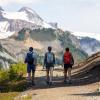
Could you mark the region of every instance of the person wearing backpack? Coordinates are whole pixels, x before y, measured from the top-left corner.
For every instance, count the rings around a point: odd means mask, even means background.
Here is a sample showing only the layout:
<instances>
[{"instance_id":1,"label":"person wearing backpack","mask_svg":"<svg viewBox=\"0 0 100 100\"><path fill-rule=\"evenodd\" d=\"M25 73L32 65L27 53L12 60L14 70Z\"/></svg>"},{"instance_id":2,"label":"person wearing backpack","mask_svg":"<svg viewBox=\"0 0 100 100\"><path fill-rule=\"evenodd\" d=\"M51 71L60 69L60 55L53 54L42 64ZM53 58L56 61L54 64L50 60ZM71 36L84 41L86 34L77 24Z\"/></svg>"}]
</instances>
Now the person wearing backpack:
<instances>
[{"instance_id":1,"label":"person wearing backpack","mask_svg":"<svg viewBox=\"0 0 100 100\"><path fill-rule=\"evenodd\" d=\"M34 51L33 53L33 47L30 47L25 59L25 63L27 63L27 67L28 79L27 77L28 82L33 82L32 83L32 85L35 85L34 81L35 73L37 62L37 55ZM31 74L32 72L32 76L31 78ZM33 81L31 81L31 80L32 80Z\"/></svg>"},{"instance_id":2,"label":"person wearing backpack","mask_svg":"<svg viewBox=\"0 0 100 100\"><path fill-rule=\"evenodd\" d=\"M52 51L52 47L50 45L48 48L48 52L45 53L44 61L44 65L46 68L46 74L47 80L47 84L52 85L52 80L53 74L53 70L55 62L55 56L53 52L50 51ZM50 77L49 75L50 73Z\"/></svg>"},{"instance_id":3,"label":"person wearing backpack","mask_svg":"<svg viewBox=\"0 0 100 100\"><path fill-rule=\"evenodd\" d=\"M69 48L67 48L66 47L65 52L63 56L64 70L64 81L66 84L67 80L66 82L67 75L68 73L68 83L71 83L71 73L72 67L74 64L74 60L72 55L70 51L69 52Z\"/></svg>"}]
</instances>

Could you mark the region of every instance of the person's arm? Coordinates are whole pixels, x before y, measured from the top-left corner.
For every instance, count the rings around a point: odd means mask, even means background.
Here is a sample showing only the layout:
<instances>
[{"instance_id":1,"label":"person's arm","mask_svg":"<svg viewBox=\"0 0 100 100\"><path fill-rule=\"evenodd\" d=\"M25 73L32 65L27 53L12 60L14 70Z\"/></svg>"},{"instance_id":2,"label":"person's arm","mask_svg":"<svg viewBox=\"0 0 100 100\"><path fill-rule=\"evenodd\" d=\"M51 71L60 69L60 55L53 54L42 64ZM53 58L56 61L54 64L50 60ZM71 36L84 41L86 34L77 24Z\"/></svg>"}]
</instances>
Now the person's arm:
<instances>
[{"instance_id":1,"label":"person's arm","mask_svg":"<svg viewBox=\"0 0 100 100\"><path fill-rule=\"evenodd\" d=\"M36 67L37 63L37 53L34 53L33 57L34 55L34 64Z\"/></svg>"},{"instance_id":2,"label":"person's arm","mask_svg":"<svg viewBox=\"0 0 100 100\"><path fill-rule=\"evenodd\" d=\"M71 55L71 61L72 67L74 64L74 59L72 53Z\"/></svg>"},{"instance_id":3,"label":"person's arm","mask_svg":"<svg viewBox=\"0 0 100 100\"><path fill-rule=\"evenodd\" d=\"M27 54L25 57L24 63L27 63Z\"/></svg>"},{"instance_id":4,"label":"person's arm","mask_svg":"<svg viewBox=\"0 0 100 100\"><path fill-rule=\"evenodd\" d=\"M62 59L62 63L64 63L64 55L63 53Z\"/></svg>"},{"instance_id":5,"label":"person's arm","mask_svg":"<svg viewBox=\"0 0 100 100\"><path fill-rule=\"evenodd\" d=\"M44 57L44 61L43 68L46 64L46 60L47 52Z\"/></svg>"},{"instance_id":6,"label":"person's arm","mask_svg":"<svg viewBox=\"0 0 100 100\"><path fill-rule=\"evenodd\" d=\"M53 52L53 64L55 64L55 54Z\"/></svg>"},{"instance_id":7,"label":"person's arm","mask_svg":"<svg viewBox=\"0 0 100 100\"><path fill-rule=\"evenodd\" d=\"M61 65L63 68L64 64L64 55L63 53L62 60L62 65Z\"/></svg>"}]
</instances>

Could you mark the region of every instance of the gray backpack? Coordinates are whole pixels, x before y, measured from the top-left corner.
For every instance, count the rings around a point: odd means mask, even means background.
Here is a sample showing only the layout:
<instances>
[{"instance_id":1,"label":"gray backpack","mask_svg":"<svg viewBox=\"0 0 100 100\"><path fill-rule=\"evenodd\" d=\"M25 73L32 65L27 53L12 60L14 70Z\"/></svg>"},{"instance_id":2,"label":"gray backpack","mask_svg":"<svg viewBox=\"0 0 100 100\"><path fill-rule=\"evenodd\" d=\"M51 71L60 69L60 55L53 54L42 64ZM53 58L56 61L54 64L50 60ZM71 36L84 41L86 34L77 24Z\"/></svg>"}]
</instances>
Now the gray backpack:
<instances>
[{"instance_id":1,"label":"gray backpack","mask_svg":"<svg viewBox=\"0 0 100 100\"><path fill-rule=\"evenodd\" d=\"M47 63L53 63L54 61L54 54L50 52L49 51L46 55L46 59Z\"/></svg>"}]
</instances>

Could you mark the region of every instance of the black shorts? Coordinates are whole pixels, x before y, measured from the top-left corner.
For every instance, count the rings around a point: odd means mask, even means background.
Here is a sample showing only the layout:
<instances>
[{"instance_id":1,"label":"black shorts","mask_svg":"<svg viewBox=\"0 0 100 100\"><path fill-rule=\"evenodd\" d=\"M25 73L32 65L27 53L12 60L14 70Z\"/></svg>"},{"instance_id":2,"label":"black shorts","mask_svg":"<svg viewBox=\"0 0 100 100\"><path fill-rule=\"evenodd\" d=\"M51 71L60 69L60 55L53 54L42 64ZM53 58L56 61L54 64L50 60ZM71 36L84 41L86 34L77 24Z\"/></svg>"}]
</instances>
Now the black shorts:
<instances>
[{"instance_id":1,"label":"black shorts","mask_svg":"<svg viewBox=\"0 0 100 100\"><path fill-rule=\"evenodd\" d=\"M30 72L34 73L35 71L35 65L29 65L28 63L27 68L27 73L32 73Z\"/></svg>"},{"instance_id":2,"label":"black shorts","mask_svg":"<svg viewBox=\"0 0 100 100\"><path fill-rule=\"evenodd\" d=\"M70 64L64 64L64 69L72 68L72 65Z\"/></svg>"},{"instance_id":3,"label":"black shorts","mask_svg":"<svg viewBox=\"0 0 100 100\"><path fill-rule=\"evenodd\" d=\"M46 69L50 69L50 67L54 67L54 64L52 63L47 63L46 65Z\"/></svg>"}]
</instances>

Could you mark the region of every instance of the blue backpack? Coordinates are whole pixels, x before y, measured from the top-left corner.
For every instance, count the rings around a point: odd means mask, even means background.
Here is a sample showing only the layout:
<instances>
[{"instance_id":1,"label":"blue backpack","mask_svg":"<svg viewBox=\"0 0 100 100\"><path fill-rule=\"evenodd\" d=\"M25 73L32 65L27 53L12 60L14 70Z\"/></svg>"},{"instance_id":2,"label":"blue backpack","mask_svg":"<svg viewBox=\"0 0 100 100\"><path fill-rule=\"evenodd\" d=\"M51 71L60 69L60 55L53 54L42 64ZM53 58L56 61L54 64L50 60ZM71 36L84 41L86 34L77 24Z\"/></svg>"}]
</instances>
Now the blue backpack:
<instances>
[{"instance_id":1,"label":"blue backpack","mask_svg":"<svg viewBox=\"0 0 100 100\"><path fill-rule=\"evenodd\" d=\"M34 62L33 52L29 53L27 53L26 62L29 64L33 64Z\"/></svg>"}]
</instances>

